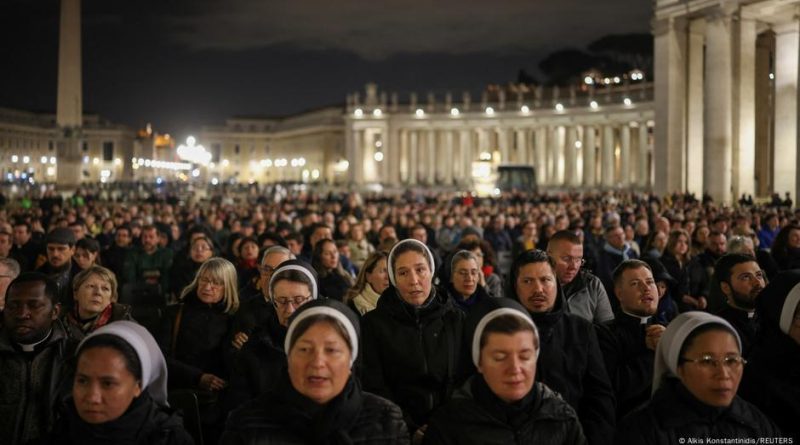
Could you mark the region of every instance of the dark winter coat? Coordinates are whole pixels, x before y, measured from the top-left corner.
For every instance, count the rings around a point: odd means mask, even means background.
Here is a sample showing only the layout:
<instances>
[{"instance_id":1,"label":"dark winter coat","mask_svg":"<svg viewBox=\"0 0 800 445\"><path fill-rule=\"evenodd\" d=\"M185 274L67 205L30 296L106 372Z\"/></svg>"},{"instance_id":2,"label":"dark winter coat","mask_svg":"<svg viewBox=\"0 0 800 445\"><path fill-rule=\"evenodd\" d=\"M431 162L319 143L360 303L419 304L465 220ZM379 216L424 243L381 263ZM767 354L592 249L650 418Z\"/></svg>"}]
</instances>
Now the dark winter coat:
<instances>
[{"instance_id":1,"label":"dark winter coat","mask_svg":"<svg viewBox=\"0 0 800 445\"><path fill-rule=\"evenodd\" d=\"M122 320L134 321L132 317L132 309L129 305L118 303L110 303L106 309L91 320L81 321L77 313L77 307L66 314L63 318L64 325L71 337L81 340L87 335L95 330L112 322Z\"/></svg>"},{"instance_id":2,"label":"dark winter coat","mask_svg":"<svg viewBox=\"0 0 800 445\"><path fill-rule=\"evenodd\" d=\"M539 331L541 351L537 363L537 372L536 379L560 394L577 412L586 436L592 444L610 443L614 430L615 403L613 390L606 370L596 333L593 324L581 317L568 313L560 286L554 307L549 313L529 313Z\"/></svg>"},{"instance_id":3,"label":"dark winter coat","mask_svg":"<svg viewBox=\"0 0 800 445\"><path fill-rule=\"evenodd\" d=\"M242 348L236 356L231 374L230 384L226 396L226 404L228 411L237 408L246 402L266 392L274 386L286 366L287 360L284 350L284 342L287 328L279 324L277 317L273 311L272 316L263 324L255 328Z\"/></svg>"},{"instance_id":4,"label":"dark winter coat","mask_svg":"<svg viewBox=\"0 0 800 445\"><path fill-rule=\"evenodd\" d=\"M725 304L722 309L715 314L729 322L736 330L742 342L742 356L746 358L750 357L752 353L758 327L758 319L755 312L751 313Z\"/></svg>"},{"instance_id":5,"label":"dark winter coat","mask_svg":"<svg viewBox=\"0 0 800 445\"><path fill-rule=\"evenodd\" d=\"M648 405L623 419L617 432L616 443L620 445L633 444L654 444L672 445L678 443L680 438L700 438L704 439L778 437L782 436L775 424L753 405L736 396L730 407L724 408L709 407L698 400L675 378L665 382L656 392Z\"/></svg>"},{"instance_id":6,"label":"dark winter coat","mask_svg":"<svg viewBox=\"0 0 800 445\"><path fill-rule=\"evenodd\" d=\"M232 319L231 315L224 313L225 306L223 302L211 305L201 302L193 292L184 298L184 303L168 307L164 315L160 332L157 338L168 363L168 384L170 389L197 389L202 374L208 373L226 380L230 371L225 359ZM178 324L177 336L173 331ZM180 323L175 322L180 313Z\"/></svg>"},{"instance_id":7,"label":"dark winter coat","mask_svg":"<svg viewBox=\"0 0 800 445\"><path fill-rule=\"evenodd\" d=\"M409 444L409 435L399 407L385 399L361 390L355 378L351 377L341 393L322 407L301 395L292 387L287 374L283 373L281 380L274 389L256 399L249 402L229 416L225 432L220 442L225 445L308 444Z\"/></svg>"},{"instance_id":8,"label":"dark winter coat","mask_svg":"<svg viewBox=\"0 0 800 445\"><path fill-rule=\"evenodd\" d=\"M38 443L44 444L84 445L193 445L194 441L184 428L182 416L171 409L158 406L150 397L148 392L143 392L139 397L135 398L126 412L118 419L98 425L88 424L80 418L75 408L72 397L65 401L61 410L63 414L48 437Z\"/></svg>"},{"instance_id":9,"label":"dark winter coat","mask_svg":"<svg viewBox=\"0 0 800 445\"><path fill-rule=\"evenodd\" d=\"M22 352L11 340L5 330L0 333L0 435L3 443L9 445L24 444L39 437L49 431L53 425L55 408L62 399L68 395L72 382L72 367L67 361L72 357L77 346L77 341L70 337L60 321L56 320L52 326L52 332L48 340L36 347L34 352L28 353Z\"/></svg>"},{"instance_id":10,"label":"dark winter coat","mask_svg":"<svg viewBox=\"0 0 800 445\"><path fill-rule=\"evenodd\" d=\"M606 369L615 392L617 407L617 417L620 418L649 401L651 393L654 365L655 352L647 347L645 343L645 331L647 324L642 324L639 318L620 312L614 320L606 324L597 326L598 339L604 358Z\"/></svg>"},{"instance_id":11,"label":"dark winter coat","mask_svg":"<svg viewBox=\"0 0 800 445\"><path fill-rule=\"evenodd\" d=\"M74 261L70 261L70 265L60 270L54 268L48 263L44 264L36 270L46 275L56 283L58 290L58 299L62 307L62 311L70 311L74 305L73 289L72 285L74 277L80 272L80 269Z\"/></svg>"},{"instance_id":12,"label":"dark winter coat","mask_svg":"<svg viewBox=\"0 0 800 445\"><path fill-rule=\"evenodd\" d=\"M502 445L509 444L585 444L586 440L575 412L560 396L541 383L535 383L530 393L523 400L510 404L504 402L491 393L482 377L474 376L454 394L451 400L433 414L423 440L425 445L451 444Z\"/></svg>"},{"instance_id":13,"label":"dark winter coat","mask_svg":"<svg viewBox=\"0 0 800 445\"><path fill-rule=\"evenodd\" d=\"M476 290L469 298L464 299L462 295L456 291L451 282L446 284L444 290L453 303L453 306L461 310L466 314L473 305L487 298L491 298L484 287L480 285L477 285Z\"/></svg>"},{"instance_id":14,"label":"dark winter coat","mask_svg":"<svg viewBox=\"0 0 800 445\"><path fill-rule=\"evenodd\" d=\"M344 296L351 286L350 282L337 272L333 271L328 273L323 276L321 274L318 281L319 287L319 293L325 297L334 299L339 301L343 301Z\"/></svg>"},{"instance_id":15,"label":"dark winter coat","mask_svg":"<svg viewBox=\"0 0 800 445\"><path fill-rule=\"evenodd\" d=\"M259 298L254 298L249 301L242 303L233 318L232 327L232 333L242 332L250 336L256 327L271 323L274 319L277 323L277 318L274 305L266 300L263 297Z\"/></svg>"},{"instance_id":16,"label":"dark winter coat","mask_svg":"<svg viewBox=\"0 0 800 445\"><path fill-rule=\"evenodd\" d=\"M363 365L361 378L365 389L395 402L402 408L410 431L414 431L426 423L432 411L448 400L456 386L455 377L460 374L459 366L464 313L453 306L443 293L433 288L428 301L420 307L412 307L403 301L393 286L389 286L382 294L375 309L367 313L362 320Z\"/></svg>"}]
</instances>

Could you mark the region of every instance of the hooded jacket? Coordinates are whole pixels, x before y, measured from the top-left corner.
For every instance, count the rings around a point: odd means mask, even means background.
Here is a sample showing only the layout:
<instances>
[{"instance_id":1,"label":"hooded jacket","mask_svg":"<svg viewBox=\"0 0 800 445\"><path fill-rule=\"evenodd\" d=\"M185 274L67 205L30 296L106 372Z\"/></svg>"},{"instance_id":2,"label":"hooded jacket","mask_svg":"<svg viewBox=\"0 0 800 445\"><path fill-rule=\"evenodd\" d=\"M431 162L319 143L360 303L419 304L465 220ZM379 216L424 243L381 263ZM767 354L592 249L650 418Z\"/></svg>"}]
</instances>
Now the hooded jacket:
<instances>
[{"instance_id":1,"label":"hooded jacket","mask_svg":"<svg viewBox=\"0 0 800 445\"><path fill-rule=\"evenodd\" d=\"M78 342L70 337L59 319L52 323L52 332L46 340L35 348L35 352L27 353L19 350L4 329L0 335L0 403L0 434L3 438L3 442L10 445L23 444L39 437L49 431L55 419L54 412L56 406L69 392L71 386L73 372L67 361L72 357Z\"/></svg>"},{"instance_id":2,"label":"hooded jacket","mask_svg":"<svg viewBox=\"0 0 800 445\"><path fill-rule=\"evenodd\" d=\"M433 288L427 301L420 307L413 307L402 300L394 286L390 286L382 293L375 310L368 312L361 322L363 334L363 365L361 379L365 389L395 402L402 408L410 432L426 424L431 412L446 401L455 389L461 347L462 329L464 314L453 306L443 293Z\"/></svg>"},{"instance_id":3,"label":"hooded jacket","mask_svg":"<svg viewBox=\"0 0 800 445\"><path fill-rule=\"evenodd\" d=\"M796 310L787 299L788 294L800 283L800 271L779 273L759 295L756 308L761 320L761 329L756 338L753 352L746 367L740 387L739 395L755 405L776 422L786 436L792 437L797 444L800 439L800 426L797 421L800 410L800 345L780 328L780 319L785 307L789 311Z\"/></svg>"},{"instance_id":4,"label":"hooded jacket","mask_svg":"<svg viewBox=\"0 0 800 445\"><path fill-rule=\"evenodd\" d=\"M538 360L536 380L545 384L561 395L577 412L585 434L591 444L611 443L614 431L615 421L614 417L615 405L614 395L605 366L593 324L581 317L569 313L561 287L557 286L557 296L552 310L546 313L537 313L529 312L539 331L541 350ZM516 293L515 286L511 285L506 292L525 306ZM515 278L512 273L510 284L514 282Z\"/></svg>"},{"instance_id":5,"label":"hooded jacket","mask_svg":"<svg viewBox=\"0 0 800 445\"><path fill-rule=\"evenodd\" d=\"M570 313L580 316L591 322L600 323L604 323L613 320L614 316L608 296L602 283L599 278L585 270L580 270L572 281L563 287L565 296L568 303Z\"/></svg>"}]
</instances>

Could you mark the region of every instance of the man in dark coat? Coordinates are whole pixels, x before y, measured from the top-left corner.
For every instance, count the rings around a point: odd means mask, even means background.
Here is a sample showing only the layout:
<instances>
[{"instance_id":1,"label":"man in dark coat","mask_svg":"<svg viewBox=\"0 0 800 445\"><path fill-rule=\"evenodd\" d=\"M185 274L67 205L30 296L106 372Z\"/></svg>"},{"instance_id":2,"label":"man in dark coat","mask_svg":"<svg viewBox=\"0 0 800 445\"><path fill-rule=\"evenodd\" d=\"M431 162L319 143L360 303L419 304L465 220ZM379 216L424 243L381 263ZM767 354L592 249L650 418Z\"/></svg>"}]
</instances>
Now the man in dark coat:
<instances>
[{"instance_id":1,"label":"man in dark coat","mask_svg":"<svg viewBox=\"0 0 800 445\"><path fill-rule=\"evenodd\" d=\"M647 402L651 394L655 348L666 327L652 322L658 308L659 292L649 264L639 260L626 260L620 264L614 272L615 293L621 307L614 320L606 324L597 326L597 331L607 370L616 394L618 419Z\"/></svg>"},{"instance_id":2,"label":"man in dark coat","mask_svg":"<svg viewBox=\"0 0 800 445\"><path fill-rule=\"evenodd\" d=\"M114 237L114 242L105 250L101 254L102 262L103 266L114 272L118 280L120 289L124 283L124 267L125 261L132 244L132 236L130 227L127 225L122 225L115 230Z\"/></svg>"},{"instance_id":3,"label":"man in dark coat","mask_svg":"<svg viewBox=\"0 0 800 445\"><path fill-rule=\"evenodd\" d=\"M58 289L59 302L64 311L69 311L73 305L73 294L72 283L74 278L80 270L76 263L72 260L75 250L76 241L73 232L66 228L56 228L46 235L45 243L47 262L36 270L48 276L55 282Z\"/></svg>"},{"instance_id":4,"label":"man in dark coat","mask_svg":"<svg viewBox=\"0 0 800 445\"><path fill-rule=\"evenodd\" d=\"M537 379L559 393L576 410L590 445L610 443L614 433L614 416L615 404L613 390L606 371L595 330L591 322L568 312L563 293L557 282L554 261L542 250L532 250L523 253L512 264L509 286L506 294L522 303L529 312L540 333L541 349L537 367Z\"/></svg>"},{"instance_id":5,"label":"man in dark coat","mask_svg":"<svg viewBox=\"0 0 800 445\"><path fill-rule=\"evenodd\" d=\"M726 297L726 305L716 314L729 322L738 332L742 342L742 356L749 359L755 339L758 325L755 308L757 298L766 285L764 273L755 258L749 255L736 253L724 255L717 261L714 274L719 281L721 290Z\"/></svg>"},{"instance_id":6,"label":"man in dark coat","mask_svg":"<svg viewBox=\"0 0 800 445\"><path fill-rule=\"evenodd\" d=\"M688 295L684 295L681 301L678 301L679 309L683 312L687 310L702 310L707 308L714 267L717 260L726 253L727 245L726 243L727 239L725 234L713 230L708 236L705 251L695 257L687 264L688 290Z\"/></svg>"},{"instance_id":7,"label":"man in dark coat","mask_svg":"<svg viewBox=\"0 0 800 445\"><path fill-rule=\"evenodd\" d=\"M26 222L22 221L18 221L14 223L13 232L14 245L9 255L18 262L23 272L33 270L36 266L37 257L41 254L42 247L39 243L32 239L31 225Z\"/></svg>"},{"instance_id":8,"label":"man in dark coat","mask_svg":"<svg viewBox=\"0 0 800 445\"><path fill-rule=\"evenodd\" d=\"M28 443L49 431L53 424L55 404L69 393L72 377L65 361L73 355L77 342L68 336L58 317L60 309L56 284L42 273L28 272L17 277L8 287L5 306L3 329L0 333L0 420L0 435L4 443L12 445Z\"/></svg>"},{"instance_id":9,"label":"man in dark coat","mask_svg":"<svg viewBox=\"0 0 800 445\"><path fill-rule=\"evenodd\" d=\"M613 296L614 289L613 276L613 272L618 265L625 260L638 258L635 252L625 240L625 236L624 229L619 225L611 225L605 229L605 242L598 256L597 275L604 285L612 307L617 308L617 301Z\"/></svg>"},{"instance_id":10,"label":"man in dark coat","mask_svg":"<svg viewBox=\"0 0 800 445\"><path fill-rule=\"evenodd\" d=\"M171 268L173 259L173 253L171 249L159 247L158 242L158 232L155 226L146 226L141 230L141 248L134 248L126 258L124 269L125 282L138 285L143 284L150 286L158 286L161 294L165 296L169 289L169 272Z\"/></svg>"}]
</instances>

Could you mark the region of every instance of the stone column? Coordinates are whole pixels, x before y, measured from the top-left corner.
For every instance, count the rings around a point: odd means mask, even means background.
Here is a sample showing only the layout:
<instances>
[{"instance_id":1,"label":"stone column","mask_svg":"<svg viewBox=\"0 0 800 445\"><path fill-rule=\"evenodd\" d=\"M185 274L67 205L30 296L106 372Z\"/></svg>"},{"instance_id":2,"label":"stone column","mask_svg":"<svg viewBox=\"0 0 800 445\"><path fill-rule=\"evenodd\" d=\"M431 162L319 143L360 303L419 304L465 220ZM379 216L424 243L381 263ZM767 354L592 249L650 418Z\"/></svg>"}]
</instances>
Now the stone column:
<instances>
[{"instance_id":1,"label":"stone column","mask_svg":"<svg viewBox=\"0 0 800 445\"><path fill-rule=\"evenodd\" d=\"M630 151L630 125L627 123L623 123L620 128L620 181L623 187L631 184L630 163L631 154Z\"/></svg>"},{"instance_id":2,"label":"stone column","mask_svg":"<svg viewBox=\"0 0 800 445\"><path fill-rule=\"evenodd\" d=\"M460 156L462 163L462 180L468 183L470 183L472 179L472 162L473 160L472 135L469 130L459 130L459 136Z\"/></svg>"},{"instance_id":3,"label":"stone column","mask_svg":"<svg viewBox=\"0 0 800 445\"><path fill-rule=\"evenodd\" d=\"M614 127L610 125L603 125L603 139L601 155L601 185L604 187L613 187L615 178L614 175Z\"/></svg>"},{"instance_id":4,"label":"stone column","mask_svg":"<svg viewBox=\"0 0 800 445\"><path fill-rule=\"evenodd\" d=\"M453 132L449 130L443 131L444 141L444 161L443 165L444 169L444 183L447 185L452 185L454 176L454 167L455 159L454 155Z\"/></svg>"},{"instance_id":5,"label":"stone column","mask_svg":"<svg viewBox=\"0 0 800 445\"><path fill-rule=\"evenodd\" d=\"M704 127L703 123L704 117L703 101L704 85L704 58L705 20L699 19L691 22L689 29L688 82L687 87L687 131L685 184L687 191L695 193L698 198L702 196L703 190L703 165Z\"/></svg>"},{"instance_id":6,"label":"stone column","mask_svg":"<svg viewBox=\"0 0 800 445\"><path fill-rule=\"evenodd\" d=\"M648 129L646 121L639 122L639 133L638 162L639 162L638 169L638 185L645 188L651 185L650 177L650 165L648 160L650 149Z\"/></svg>"},{"instance_id":7,"label":"stone column","mask_svg":"<svg viewBox=\"0 0 800 445\"><path fill-rule=\"evenodd\" d=\"M547 173L546 148L547 127L540 127L535 130L535 167L538 185L543 185L549 183L549 177Z\"/></svg>"},{"instance_id":8,"label":"stone column","mask_svg":"<svg viewBox=\"0 0 800 445\"><path fill-rule=\"evenodd\" d=\"M528 156L528 141L526 131L521 129L514 130L514 132L516 143L516 158L514 162L527 165L529 163Z\"/></svg>"},{"instance_id":9,"label":"stone column","mask_svg":"<svg viewBox=\"0 0 800 445\"><path fill-rule=\"evenodd\" d=\"M354 172L355 170L355 162L356 130L353 129L353 122L348 120L345 130L345 158L349 164L346 174L346 180L351 184L355 182Z\"/></svg>"},{"instance_id":10,"label":"stone column","mask_svg":"<svg viewBox=\"0 0 800 445\"><path fill-rule=\"evenodd\" d=\"M355 143L354 155L353 162L349 165L352 170L352 182L359 186L364 183L365 160L364 155L365 134L363 130L356 130L354 137Z\"/></svg>"},{"instance_id":11,"label":"stone column","mask_svg":"<svg viewBox=\"0 0 800 445\"><path fill-rule=\"evenodd\" d=\"M436 130L426 130L427 137L426 150L427 151L426 168L427 177L425 182L428 184L435 184L436 180L436 172L437 168L436 155Z\"/></svg>"},{"instance_id":12,"label":"stone column","mask_svg":"<svg viewBox=\"0 0 800 445\"><path fill-rule=\"evenodd\" d=\"M773 28L776 34L775 69L775 127L773 182L773 191L782 195L786 192L793 192L793 201L798 202L797 186L798 134L797 118L798 96L798 54L800 54L800 36L797 18L790 23Z\"/></svg>"},{"instance_id":13,"label":"stone column","mask_svg":"<svg viewBox=\"0 0 800 445\"><path fill-rule=\"evenodd\" d=\"M498 148L500 152L500 163L505 164L510 162L510 158L509 153L510 152L508 144L509 140L509 136L507 128L498 128L496 132L498 140Z\"/></svg>"},{"instance_id":14,"label":"stone column","mask_svg":"<svg viewBox=\"0 0 800 445\"><path fill-rule=\"evenodd\" d=\"M573 187L579 184L577 173L577 160L575 143L577 139L577 129L573 126L566 127L566 134L564 148L565 152L564 161L565 169L564 180L564 184L569 187Z\"/></svg>"},{"instance_id":15,"label":"stone column","mask_svg":"<svg viewBox=\"0 0 800 445\"><path fill-rule=\"evenodd\" d=\"M735 93L737 100L737 105L733 107L734 119L734 149L732 157L733 169L733 197L735 201L742 193L754 194L755 190L755 153L756 149L755 140L756 117L755 112L755 80L757 24L755 20L747 17L741 17L737 25L738 31L738 52L736 88Z\"/></svg>"},{"instance_id":16,"label":"stone column","mask_svg":"<svg viewBox=\"0 0 800 445\"><path fill-rule=\"evenodd\" d=\"M706 32L706 49L705 128L703 172L704 191L710 194L716 202L731 203L732 153L732 67L731 16L719 11L707 17Z\"/></svg>"},{"instance_id":17,"label":"stone column","mask_svg":"<svg viewBox=\"0 0 800 445\"><path fill-rule=\"evenodd\" d=\"M584 138L582 150L583 152L583 185L586 187L594 187L596 184L596 128L592 125L586 125L584 128Z\"/></svg>"},{"instance_id":18,"label":"stone column","mask_svg":"<svg viewBox=\"0 0 800 445\"><path fill-rule=\"evenodd\" d=\"M417 185L418 179L418 147L419 143L418 138L419 135L417 130L409 130L409 166L408 183L411 185Z\"/></svg>"},{"instance_id":19,"label":"stone column","mask_svg":"<svg viewBox=\"0 0 800 445\"><path fill-rule=\"evenodd\" d=\"M654 23L654 71L659 74L655 78L655 112L656 116L655 135L655 193L664 194L682 189L683 154L685 153L685 135L684 131L686 87L685 77L686 73L686 25L683 20L673 19L664 19Z\"/></svg>"},{"instance_id":20,"label":"stone column","mask_svg":"<svg viewBox=\"0 0 800 445\"><path fill-rule=\"evenodd\" d=\"M564 176L559 175L559 166L561 157L560 144L560 139L559 135L560 131L560 126L550 127L550 131L548 135L549 159L548 158L549 170L550 184L555 185L561 185Z\"/></svg>"},{"instance_id":21,"label":"stone column","mask_svg":"<svg viewBox=\"0 0 800 445\"><path fill-rule=\"evenodd\" d=\"M401 149L400 142L400 130L390 127L388 134L388 144L384 142L384 154L386 166L386 172L385 181L391 186L398 186L400 182Z\"/></svg>"}]
</instances>

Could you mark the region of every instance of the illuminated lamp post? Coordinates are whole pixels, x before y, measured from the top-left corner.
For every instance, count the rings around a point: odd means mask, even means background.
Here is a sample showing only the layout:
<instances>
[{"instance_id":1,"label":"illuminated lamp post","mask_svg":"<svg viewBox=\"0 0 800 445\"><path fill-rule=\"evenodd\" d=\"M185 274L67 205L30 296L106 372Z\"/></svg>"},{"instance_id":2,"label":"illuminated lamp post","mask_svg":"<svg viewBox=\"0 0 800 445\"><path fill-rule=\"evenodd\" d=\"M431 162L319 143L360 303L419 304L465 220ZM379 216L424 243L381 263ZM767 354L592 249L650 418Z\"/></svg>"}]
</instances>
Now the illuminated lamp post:
<instances>
[{"instance_id":1,"label":"illuminated lamp post","mask_svg":"<svg viewBox=\"0 0 800 445\"><path fill-rule=\"evenodd\" d=\"M182 144L177 147L177 154L180 159L195 164L206 166L210 163L212 156L203 146L196 143L196 139L192 136L187 136L186 144ZM191 175L192 178L199 178L200 174L199 168L193 168Z\"/></svg>"}]
</instances>

